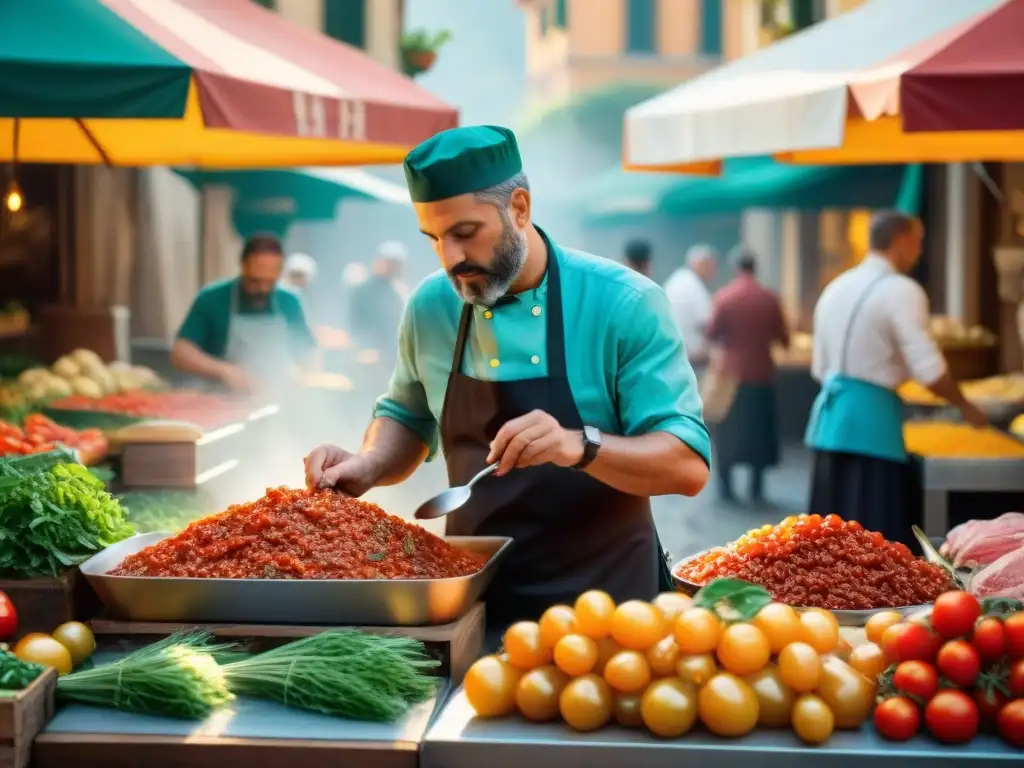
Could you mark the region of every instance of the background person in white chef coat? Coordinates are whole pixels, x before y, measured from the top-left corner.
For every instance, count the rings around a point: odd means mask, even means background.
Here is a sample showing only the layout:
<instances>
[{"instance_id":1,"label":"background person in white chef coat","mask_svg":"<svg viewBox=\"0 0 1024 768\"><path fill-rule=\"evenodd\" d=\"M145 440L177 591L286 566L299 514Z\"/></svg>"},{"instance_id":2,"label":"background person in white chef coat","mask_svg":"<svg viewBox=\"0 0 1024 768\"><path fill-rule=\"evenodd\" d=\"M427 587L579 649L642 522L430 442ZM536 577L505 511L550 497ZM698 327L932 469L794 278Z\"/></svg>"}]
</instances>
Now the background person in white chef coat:
<instances>
[{"instance_id":1,"label":"background person in white chef coat","mask_svg":"<svg viewBox=\"0 0 1024 768\"><path fill-rule=\"evenodd\" d=\"M695 369L705 367L708 361L709 349L706 332L712 309L712 297L708 285L714 281L717 267L715 250L707 245L696 245L687 250L685 265L672 273L666 281L664 288L672 314L682 335L690 363Z\"/></svg>"}]
</instances>

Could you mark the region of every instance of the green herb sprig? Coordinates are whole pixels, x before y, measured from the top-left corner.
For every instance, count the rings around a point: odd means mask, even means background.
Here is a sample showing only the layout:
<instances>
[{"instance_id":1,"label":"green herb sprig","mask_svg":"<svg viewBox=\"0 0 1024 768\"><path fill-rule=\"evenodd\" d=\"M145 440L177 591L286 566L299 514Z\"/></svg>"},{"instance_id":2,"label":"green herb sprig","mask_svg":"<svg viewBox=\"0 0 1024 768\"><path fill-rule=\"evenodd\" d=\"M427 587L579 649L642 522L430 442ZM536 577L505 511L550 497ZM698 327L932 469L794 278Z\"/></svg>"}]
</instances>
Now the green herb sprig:
<instances>
[{"instance_id":1,"label":"green herb sprig","mask_svg":"<svg viewBox=\"0 0 1024 768\"><path fill-rule=\"evenodd\" d=\"M22 660L9 651L0 649L0 690L21 690L27 687L39 677L45 670L42 665Z\"/></svg>"},{"instance_id":2,"label":"green herb sprig","mask_svg":"<svg viewBox=\"0 0 1024 768\"><path fill-rule=\"evenodd\" d=\"M761 609L772 602L772 595L762 587L738 579L720 578L712 581L694 596L694 605L711 611L724 620L729 621L733 620L748 621L754 618Z\"/></svg>"}]
</instances>

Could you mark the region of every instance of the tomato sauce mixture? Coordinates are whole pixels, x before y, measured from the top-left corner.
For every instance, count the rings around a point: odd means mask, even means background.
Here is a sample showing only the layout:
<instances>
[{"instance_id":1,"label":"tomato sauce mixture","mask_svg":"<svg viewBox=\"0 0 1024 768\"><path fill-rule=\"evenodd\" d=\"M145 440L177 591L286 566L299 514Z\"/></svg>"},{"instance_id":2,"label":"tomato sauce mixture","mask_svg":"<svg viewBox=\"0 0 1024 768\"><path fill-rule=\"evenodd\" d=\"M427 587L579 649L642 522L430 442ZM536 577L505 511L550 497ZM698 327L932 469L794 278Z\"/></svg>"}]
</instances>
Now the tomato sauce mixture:
<instances>
[{"instance_id":1,"label":"tomato sauce mixture","mask_svg":"<svg viewBox=\"0 0 1024 768\"><path fill-rule=\"evenodd\" d=\"M177 534L126 558L110 575L131 576L262 579L435 579L471 575L483 566L485 558L454 547L424 529L389 514L373 504L325 490L314 491L273 488L257 501L229 507L226 511L194 522Z\"/></svg>"},{"instance_id":2,"label":"tomato sauce mixture","mask_svg":"<svg viewBox=\"0 0 1024 768\"><path fill-rule=\"evenodd\" d=\"M929 603L941 593L954 588L946 571L940 567L915 557L905 545L887 541L880 533L865 531L857 521L845 521L834 515L801 515L787 518L776 526L767 525L752 531L726 547L717 548L676 566L675 575L691 583L703 585L718 577L735 578L763 586L779 601L795 606L821 607L832 610L863 610L886 607L899 607Z\"/></svg>"}]
</instances>

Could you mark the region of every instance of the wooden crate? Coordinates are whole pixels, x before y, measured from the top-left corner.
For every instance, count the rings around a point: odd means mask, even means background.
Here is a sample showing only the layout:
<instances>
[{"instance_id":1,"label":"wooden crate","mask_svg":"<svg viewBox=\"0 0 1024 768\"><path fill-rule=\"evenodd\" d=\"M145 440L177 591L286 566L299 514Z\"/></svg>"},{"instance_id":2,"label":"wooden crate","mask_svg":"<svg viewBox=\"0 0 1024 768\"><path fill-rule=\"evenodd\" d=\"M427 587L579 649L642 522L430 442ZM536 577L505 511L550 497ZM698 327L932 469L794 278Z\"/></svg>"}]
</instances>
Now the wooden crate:
<instances>
[{"instance_id":1,"label":"wooden crate","mask_svg":"<svg viewBox=\"0 0 1024 768\"><path fill-rule=\"evenodd\" d=\"M125 442L121 444L121 484L126 488L167 488L194 489L225 475L239 466L247 438L245 424L236 423L208 432L199 440L180 442Z\"/></svg>"},{"instance_id":2,"label":"wooden crate","mask_svg":"<svg viewBox=\"0 0 1024 768\"><path fill-rule=\"evenodd\" d=\"M0 697L0 768L25 768L30 764L31 752L34 739L54 714L54 700L57 675L53 668L47 668L45 672L26 688L7 697Z\"/></svg>"},{"instance_id":3,"label":"wooden crate","mask_svg":"<svg viewBox=\"0 0 1024 768\"><path fill-rule=\"evenodd\" d=\"M44 577L29 579L0 579L0 588L12 601L18 614L18 637L33 632L49 633L62 623L74 620L86 621L96 615L101 607L101 603L89 584L76 568L71 568L58 578Z\"/></svg>"},{"instance_id":4,"label":"wooden crate","mask_svg":"<svg viewBox=\"0 0 1024 768\"><path fill-rule=\"evenodd\" d=\"M137 622L98 618L90 622L100 648L116 646L127 640L134 646L164 637L184 628L196 628L208 631L215 636L248 642L256 650L273 646L326 631L347 628L375 634L399 635L418 639L442 661L439 674L451 680L452 685L459 685L470 665L480 656L484 637L484 603L477 603L459 619L447 625L411 627L351 627L296 625L203 624L186 625L164 622Z\"/></svg>"}]
</instances>

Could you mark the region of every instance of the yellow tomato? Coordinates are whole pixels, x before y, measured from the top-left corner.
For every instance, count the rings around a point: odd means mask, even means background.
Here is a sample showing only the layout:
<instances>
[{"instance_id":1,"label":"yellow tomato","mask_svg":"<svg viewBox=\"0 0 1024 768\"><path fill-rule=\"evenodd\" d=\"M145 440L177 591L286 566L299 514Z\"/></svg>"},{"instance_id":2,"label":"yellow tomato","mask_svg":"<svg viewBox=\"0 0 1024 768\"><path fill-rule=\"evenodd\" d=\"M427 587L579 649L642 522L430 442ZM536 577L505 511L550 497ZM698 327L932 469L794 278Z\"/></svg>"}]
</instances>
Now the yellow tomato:
<instances>
[{"instance_id":1,"label":"yellow tomato","mask_svg":"<svg viewBox=\"0 0 1024 768\"><path fill-rule=\"evenodd\" d=\"M667 630L662 613L651 604L637 600L631 600L619 605L613 613L610 628L611 637L624 648L639 651L643 651L654 645L665 636Z\"/></svg>"},{"instance_id":2,"label":"yellow tomato","mask_svg":"<svg viewBox=\"0 0 1024 768\"><path fill-rule=\"evenodd\" d=\"M679 658L679 649L674 636L670 634L666 636L656 644L646 650L645 655L653 675L663 677L675 675L676 671L676 664Z\"/></svg>"},{"instance_id":3,"label":"yellow tomato","mask_svg":"<svg viewBox=\"0 0 1024 768\"><path fill-rule=\"evenodd\" d=\"M772 654L777 654L788 644L801 639L802 631L799 617L796 612L791 606L781 603L771 603L758 612L752 623L765 634L769 641Z\"/></svg>"},{"instance_id":4,"label":"yellow tomato","mask_svg":"<svg viewBox=\"0 0 1024 768\"><path fill-rule=\"evenodd\" d=\"M650 732L659 737L672 738L680 736L688 732L696 722L697 714L697 689L691 682L670 678L656 681L647 688L641 699L641 718Z\"/></svg>"},{"instance_id":5,"label":"yellow tomato","mask_svg":"<svg viewBox=\"0 0 1024 768\"><path fill-rule=\"evenodd\" d=\"M875 698L875 685L844 662L836 657L827 656L822 659L821 679L816 692L833 713L835 727L841 729L855 729L860 727L870 714Z\"/></svg>"},{"instance_id":6,"label":"yellow tomato","mask_svg":"<svg viewBox=\"0 0 1024 768\"><path fill-rule=\"evenodd\" d=\"M822 744L832 735L835 725L833 713L825 702L820 698L812 694L804 694L794 703L792 715L792 727L796 734L805 742L811 744Z\"/></svg>"},{"instance_id":7,"label":"yellow tomato","mask_svg":"<svg viewBox=\"0 0 1024 768\"><path fill-rule=\"evenodd\" d=\"M851 650L847 662L852 668L869 680L876 680L878 676L884 672L888 665L886 658L880 647L870 642L857 646Z\"/></svg>"},{"instance_id":8,"label":"yellow tomato","mask_svg":"<svg viewBox=\"0 0 1024 768\"><path fill-rule=\"evenodd\" d=\"M564 722L576 731L590 731L600 728L610 721L612 713L612 690L604 679L594 674L587 674L570 681L561 693L559 700L559 709Z\"/></svg>"},{"instance_id":9,"label":"yellow tomato","mask_svg":"<svg viewBox=\"0 0 1024 768\"><path fill-rule=\"evenodd\" d=\"M882 637L886 630L891 627L902 622L904 618L899 612L893 611L885 611L872 615L865 624L865 631L868 641L882 648Z\"/></svg>"},{"instance_id":10,"label":"yellow tomato","mask_svg":"<svg viewBox=\"0 0 1024 768\"><path fill-rule=\"evenodd\" d=\"M690 681L699 686L711 679L718 671L715 657L709 653L704 654L696 654L682 655L676 663L676 675L682 679Z\"/></svg>"},{"instance_id":11,"label":"yellow tomato","mask_svg":"<svg viewBox=\"0 0 1024 768\"><path fill-rule=\"evenodd\" d=\"M765 666L769 661L771 654L769 642L764 633L752 624L740 622L728 626L723 632L717 646L717 657L722 666L734 675L741 676L752 674Z\"/></svg>"},{"instance_id":12,"label":"yellow tomato","mask_svg":"<svg viewBox=\"0 0 1024 768\"><path fill-rule=\"evenodd\" d=\"M512 625L506 630L503 640L503 649L512 665L523 670L528 670L549 664L552 659L551 649L544 646L541 641L540 627L536 622L522 621Z\"/></svg>"},{"instance_id":13,"label":"yellow tomato","mask_svg":"<svg viewBox=\"0 0 1024 768\"><path fill-rule=\"evenodd\" d=\"M838 624L831 618L821 611L807 611L800 614L800 620L803 632L802 640L815 648L818 652L823 654L832 652L836 648L839 639Z\"/></svg>"},{"instance_id":14,"label":"yellow tomato","mask_svg":"<svg viewBox=\"0 0 1024 768\"><path fill-rule=\"evenodd\" d=\"M721 622L714 614L703 608L690 608L679 615L676 620L673 633L682 654L704 654L713 652L717 646L722 630Z\"/></svg>"},{"instance_id":15,"label":"yellow tomato","mask_svg":"<svg viewBox=\"0 0 1024 768\"><path fill-rule=\"evenodd\" d=\"M759 706L757 696L751 687L741 679L729 673L720 673L711 678L700 690L698 698L698 711L701 720L708 729L719 736L736 737L748 733L756 726L759 715Z\"/></svg>"},{"instance_id":16,"label":"yellow tomato","mask_svg":"<svg viewBox=\"0 0 1024 768\"><path fill-rule=\"evenodd\" d=\"M819 614L831 623L835 627L838 633L840 625L834 613L826 609L818 607L811 607L802 610L802 613L808 614L809 613L815 613Z\"/></svg>"},{"instance_id":17,"label":"yellow tomato","mask_svg":"<svg viewBox=\"0 0 1024 768\"><path fill-rule=\"evenodd\" d=\"M606 665L609 659L623 649L621 646L610 637L606 637L595 640L598 652L597 659L593 671L597 674L603 674Z\"/></svg>"},{"instance_id":18,"label":"yellow tomato","mask_svg":"<svg viewBox=\"0 0 1024 768\"><path fill-rule=\"evenodd\" d=\"M775 666L770 665L757 672L745 678L757 697L759 706L758 725L764 727L781 727L790 725L792 710L797 695L783 682L780 674Z\"/></svg>"},{"instance_id":19,"label":"yellow tomato","mask_svg":"<svg viewBox=\"0 0 1024 768\"><path fill-rule=\"evenodd\" d=\"M52 637L63 645L71 655L73 666L77 666L87 659L95 651L96 645L94 635L88 626L80 622L70 621L59 626L52 632Z\"/></svg>"},{"instance_id":20,"label":"yellow tomato","mask_svg":"<svg viewBox=\"0 0 1024 768\"><path fill-rule=\"evenodd\" d=\"M643 721L641 713L641 695L637 694L633 694L615 693L613 700L613 716L616 722L620 725L631 728L643 725Z\"/></svg>"},{"instance_id":21,"label":"yellow tomato","mask_svg":"<svg viewBox=\"0 0 1024 768\"><path fill-rule=\"evenodd\" d=\"M494 656L486 656L476 661L467 672L463 684L467 699L478 716L485 717L500 717L512 712L516 705L516 692L521 672L511 665Z\"/></svg>"},{"instance_id":22,"label":"yellow tomato","mask_svg":"<svg viewBox=\"0 0 1024 768\"><path fill-rule=\"evenodd\" d=\"M595 639L608 636L610 632L612 616L615 611L615 603L607 593L597 590L592 590L582 594L578 597L574 607L576 622L576 632Z\"/></svg>"},{"instance_id":23,"label":"yellow tomato","mask_svg":"<svg viewBox=\"0 0 1024 768\"><path fill-rule=\"evenodd\" d=\"M540 639L543 646L552 650L558 640L568 634L575 632L575 611L567 605L556 605L547 609L542 615L539 621Z\"/></svg>"},{"instance_id":24,"label":"yellow tomato","mask_svg":"<svg viewBox=\"0 0 1024 768\"><path fill-rule=\"evenodd\" d=\"M812 646L803 642L795 642L786 646L778 656L778 668L782 681L790 688L799 693L811 692L819 685L822 669L822 663L820 655Z\"/></svg>"},{"instance_id":25,"label":"yellow tomato","mask_svg":"<svg viewBox=\"0 0 1024 768\"><path fill-rule=\"evenodd\" d=\"M565 673L551 665L531 670L522 675L517 685L515 697L516 708L524 718L537 722L551 721L559 716L559 697L570 679Z\"/></svg>"},{"instance_id":26,"label":"yellow tomato","mask_svg":"<svg viewBox=\"0 0 1024 768\"><path fill-rule=\"evenodd\" d=\"M641 691L651 682L651 671L644 655L638 651L624 650L618 653L607 662L602 676L614 690L625 693L635 693Z\"/></svg>"},{"instance_id":27,"label":"yellow tomato","mask_svg":"<svg viewBox=\"0 0 1024 768\"><path fill-rule=\"evenodd\" d=\"M60 676L66 675L72 671L73 665L71 653L66 647L49 635L42 633L31 633L21 638L13 648L13 653L21 660L55 668Z\"/></svg>"},{"instance_id":28,"label":"yellow tomato","mask_svg":"<svg viewBox=\"0 0 1024 768\"><path fill-rule=\"evenodd\" d=\"M574 677L586 674L594 670L598 657L598 647L593 639L579 634L568 634L561 638L554 647L553 658L556 666L565 673Z\"/></svg>"},{"instance_id":29,"label":"yellow tomato","mask_svg":"<svg viewBox=\"0 0 1024 768\"><path fill-rule=\"evenodd\" d=\"M652 603L662 614L667 623L666 626L672 627L677 616L692 606L692 599L688 596L679 592L664 592L655 597Z\"/></svg>"},{"instance_id":30,"label":"yellow tomato","mask_svg":"<svg viewBox=\"0 0 1024 768\"><path fill-rule=\"evenodd\" d=\"M852 647L848 640L840 633L836 647L832 652L832 653L845 661L848 659L852 651Z\"/></svg>"}]
</instances>

